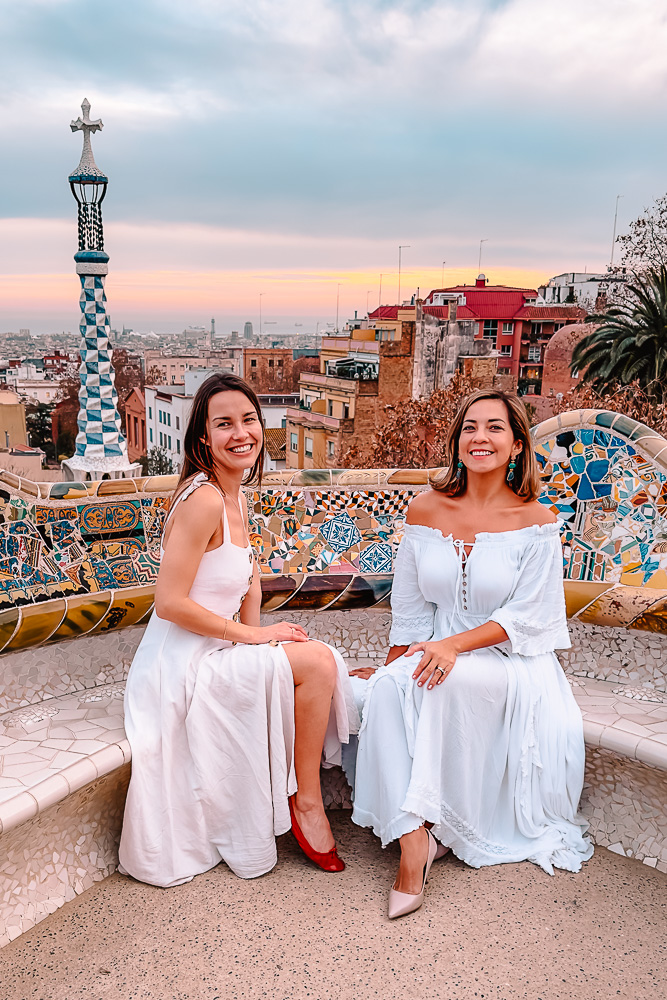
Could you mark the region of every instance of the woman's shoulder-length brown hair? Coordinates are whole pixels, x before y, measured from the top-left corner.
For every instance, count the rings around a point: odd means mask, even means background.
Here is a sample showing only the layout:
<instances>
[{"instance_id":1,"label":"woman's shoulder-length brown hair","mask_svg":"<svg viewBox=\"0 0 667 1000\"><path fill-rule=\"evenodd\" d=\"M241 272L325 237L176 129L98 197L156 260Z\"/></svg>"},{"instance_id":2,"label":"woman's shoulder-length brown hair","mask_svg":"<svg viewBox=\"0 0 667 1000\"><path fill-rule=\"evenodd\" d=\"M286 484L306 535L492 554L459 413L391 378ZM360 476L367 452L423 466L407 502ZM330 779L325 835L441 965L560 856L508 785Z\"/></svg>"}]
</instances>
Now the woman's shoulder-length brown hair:
<instances>
[{"instance_id":1,"label":"woman's shoulder-length brown hair","mask_svg":"<svg viewBox=\"0 0 667 1000\"><path fill-rule=\"evenodd\" d=\"M183 447L184 457L179 479L172 498L172 504L190 480L197 474L202 472L210 477L214 477L214 462L210 448L206 442L208 409L211 398L221 392L230 391L240 391L246 396L256 411L261 424L264 438L264 424L259 399L248 383L235 374L227 372L218 372L208 377L198 388L194 397L184 437ZM260 487L265 455L265 447L263 438L259 454L249 473L244 480L242 485Z\"/></svg>"},{"instance_id":2,"label":"woman's shoulder-length brown hair","mask_svg":"<svg viewBox=\"0 0 667 1000\"><path fill-rule=\"evenodd\" d=\"M516 466L513 480L508 485L516 495L526 502L537 499L541 491L540 477L531 438L529 422L524 404L518 396L498 390L476 390L462 402L449 429L446 442L446 453L444 457L445 471L434 476L431 481L431 487L451 497L459 497L466 493L467 485L467 471L464 465L457 479L459 456L459 441L462 428L467 412L472 405L481 400L498 400L504 403L508 414L510 425L515 441L522 442L523 447L516 459Z\"/></svg>"}]
</instances>

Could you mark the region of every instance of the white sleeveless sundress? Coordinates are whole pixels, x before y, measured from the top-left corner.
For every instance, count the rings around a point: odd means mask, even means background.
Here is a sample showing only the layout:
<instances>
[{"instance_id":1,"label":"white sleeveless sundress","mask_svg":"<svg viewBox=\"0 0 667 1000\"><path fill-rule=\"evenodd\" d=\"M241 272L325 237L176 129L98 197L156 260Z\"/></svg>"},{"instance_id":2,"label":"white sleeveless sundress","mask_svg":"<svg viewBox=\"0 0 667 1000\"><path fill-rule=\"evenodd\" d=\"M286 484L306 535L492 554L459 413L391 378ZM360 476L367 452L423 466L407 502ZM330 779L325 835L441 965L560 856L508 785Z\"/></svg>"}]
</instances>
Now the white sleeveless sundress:
<instances>
[{"instance_id":1,"label":"white sleeveless sundress","mask_svg":"<svg viewBox=\"0 0 667 1000\"><path fill-rule=\"evenodd\" d=\"M144 882L167 888L184 882L224 861L239 877L252 878L268 872L277 862L275 837L290 830L288 799L297 789L294 767L294 681L288 658L282 645L244 645L195 634L153 613L130 668L125 695L125 728L132 752L132 770L119 852L120 871ZM232 544L223 496L223 544L203 554L189 597L201 606L229 620L239 611L252 579L253 560L251 547ZM340 764L341 747L358 728L358 717L345 664L339 652L330 646L339 671L323 753L325 764ZM200 473L175 503L184 502L192 492L209 480Z\"/></svg>"}]
</instances>

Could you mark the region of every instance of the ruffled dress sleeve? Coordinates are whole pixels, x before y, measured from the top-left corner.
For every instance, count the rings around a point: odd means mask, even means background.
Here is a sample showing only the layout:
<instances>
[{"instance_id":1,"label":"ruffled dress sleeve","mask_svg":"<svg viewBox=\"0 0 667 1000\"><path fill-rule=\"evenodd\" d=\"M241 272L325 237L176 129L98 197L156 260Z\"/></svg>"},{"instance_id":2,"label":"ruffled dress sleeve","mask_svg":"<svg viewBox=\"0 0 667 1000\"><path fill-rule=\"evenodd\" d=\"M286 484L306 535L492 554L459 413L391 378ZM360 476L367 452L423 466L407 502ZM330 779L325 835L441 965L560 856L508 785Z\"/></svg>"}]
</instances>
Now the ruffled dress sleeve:
<instances>
[{"instance_id":1,"label":"ruffled dress sleeve","mask_svg":"<svg viewBox=\"0 0 667 1000\"><path fill-rule=\"evenodd\" d=\"M402 646L431 639L434 631L435 605L425 600L419 587L417 541L409 534L409 526L400 543L395 562L393 586L391 595L392 623L389 639L390 645Z\"/></svg>"},{"instance_id":2,"label":"ruffled dress sleeve","mask_svg":"<svg viewBox=\"0 0 667 1000\"><path fill-rule=\"evenodd\" d=\"M549 524L537 529L537 536L528 542L521 557L515 583L507 601L490 616L490 620L500 624L507 634L512 653L527 656L534 656L560 649L570 648L571 644L567 623L563 581L563 558L558 524Z\"/></svg>"}]
</instances>

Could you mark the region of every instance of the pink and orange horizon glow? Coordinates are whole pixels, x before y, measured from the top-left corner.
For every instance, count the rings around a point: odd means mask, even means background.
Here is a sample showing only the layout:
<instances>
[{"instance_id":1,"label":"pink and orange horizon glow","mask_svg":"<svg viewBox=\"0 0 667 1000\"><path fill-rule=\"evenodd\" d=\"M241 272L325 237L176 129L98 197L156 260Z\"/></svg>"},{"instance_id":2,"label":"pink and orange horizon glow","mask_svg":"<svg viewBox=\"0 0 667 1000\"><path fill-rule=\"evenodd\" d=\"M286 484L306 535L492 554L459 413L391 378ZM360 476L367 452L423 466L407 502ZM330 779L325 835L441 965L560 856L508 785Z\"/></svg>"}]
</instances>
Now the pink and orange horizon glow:
<instances>
[{"instance_id":1,"label":"pink and orange horizon glow","mask_svg":"<svg viewBox=\"0 0 667 1000\"><path fill-rule=\"evenodd\" d=\"M361 317L379 305L379 272L367 269L351 270L314 270L208 271L162 270L132 271L116 270L111 266L106 288L113 325L125 324L143 330L172 327L176 330L195 323L205 323L214 315L220 333L226 332L226 326L249 319L258 326L260 292L264 322L299 320L313 328L318 321L322 328L335 319L337 294L339 285L339 321L341 326L356 310ZM28 326L26 306L42 332L63 326L62 320L69 316L69 329L78 326L77 306L79 283L73 269L71 273L31 274L0 274L0 311L6 327L8 318L16 317L14 326ZM401 298L405 300L418 290L421 297L442 286L441 268L411 269L401 275ZM486 273L490 283L535 288L546 279L544 271L502 267ZM470 268L445 269L444 287L474 282L476 275ZM382 284L382 304L397 304L397 274L384 273Z\"/></svg>"}]
</instances>

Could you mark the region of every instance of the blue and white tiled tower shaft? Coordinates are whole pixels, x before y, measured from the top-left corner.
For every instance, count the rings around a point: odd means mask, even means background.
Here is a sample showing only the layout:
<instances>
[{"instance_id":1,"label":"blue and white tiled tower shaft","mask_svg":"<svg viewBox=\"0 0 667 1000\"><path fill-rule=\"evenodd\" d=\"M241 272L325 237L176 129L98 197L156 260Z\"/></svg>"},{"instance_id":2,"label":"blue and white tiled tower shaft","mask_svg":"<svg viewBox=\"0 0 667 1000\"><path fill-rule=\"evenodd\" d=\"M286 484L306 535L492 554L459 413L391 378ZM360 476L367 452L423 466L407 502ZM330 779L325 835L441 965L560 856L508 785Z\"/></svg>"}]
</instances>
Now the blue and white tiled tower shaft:
<instances>
[{"instance_id":1,"label":"blue and white tiled tower shaft","mask_svg":"<svg viewBox=\"0 0 667 1000\"><path fill-rule=\"evenodd\" d=\"M108 179L96 165L91 148L90 134L103 128L101 120L92 121L89 116L90 104L85 99L82 105L83 116L71 123L72 131L83 131L83 149L80 163L68 180L78 206L79 249L75 255L76 269L81 281L80 308L81 355L78 427L75 455L62 463L65 474L71 479L97 479L107 474L114 478L139 475L140 465L129 461L126 442L122 432L109 339L110 323L106 307L104 280L108 272L108 256L104 250L104 241L101 205L106 193Z\"/></svg>"},{"instance_id":2,"label":"blue and white tiled tower shaft","mask_svg":"<svg viewBox=\"0 0 667 1000\"><path fill-rule=\"evenodd\" d=\"M106 298L104 288L104 273L89 274L86 261L76 262L81 282L80 308L81 354L78 427L75 456L85 458L99 469L110 460L121 460L124 465L129 465L126 443L122 433L109 340L110 324L106 309Z\"/></svg>"}]
</instances>

